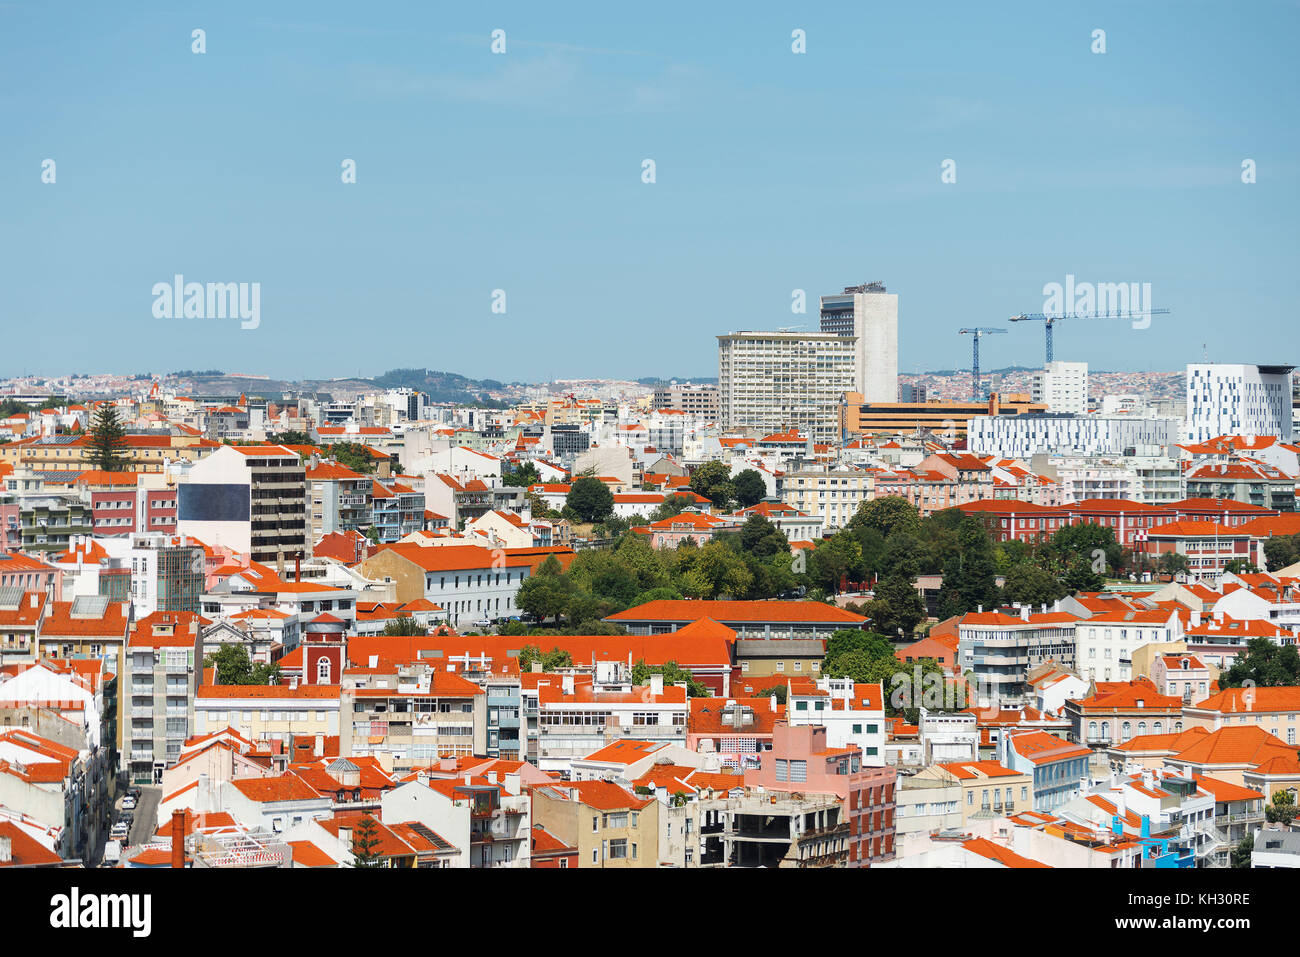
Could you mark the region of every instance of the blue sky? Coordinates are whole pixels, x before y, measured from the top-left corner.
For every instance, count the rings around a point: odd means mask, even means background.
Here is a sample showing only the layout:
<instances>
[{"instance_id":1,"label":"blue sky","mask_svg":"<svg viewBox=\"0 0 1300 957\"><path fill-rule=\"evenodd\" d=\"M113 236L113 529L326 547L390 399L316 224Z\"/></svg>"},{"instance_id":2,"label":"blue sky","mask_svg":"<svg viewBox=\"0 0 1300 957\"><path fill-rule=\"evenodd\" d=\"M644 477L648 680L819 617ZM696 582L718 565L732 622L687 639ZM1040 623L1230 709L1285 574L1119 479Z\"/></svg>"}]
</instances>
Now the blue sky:
<instances>
[{"instance_id":1,"label":"blue sky","mask_svg":"<svg viewBox=\"0 0 1300 957\"><path fill-rule=\"evenodd\" d=\"M1298 343L1297 5L1293 3L941 4L490 4L230 3L218 5L0 3L0 255L6 337L0 374L216 368L294 378L376 374L394 366L420 366L506 380L649 375L716 375L716 334L816 322L816 296L877 279L900 296L900 372L968 365L967 325L1001 325L1014 312L1041 310L1045 282L1151 282L1153 305L1173 310L1141 331L1122 321L1064 324L1057 329L1056 358L1089 361L1094 369L1177 369L1207 353L1224 361L1300 361ZM152 286L179 273L191 281L261 283L261 326L251 331L228 319L154 319ZM1042 326L1024 323L983 344L984 367L1042 363ZM791 290L807 290L810 312L791 315ZM340 182L342 160L356 160L357 183ZM206 30L206 54L191 53L192 29ZM506 54L492 55L490 33L506 30ZM939 181L943 160L956 160L957 183ZM807 53L791 53L793 29L806 30ZM1106 54L1091 53L1093 29L1106 30ZM493 289L506 290L506 314L490 311ZM56 160L57 183L40 182L44 159ZM1242 160L1257 163L1257 183L1241 183ZM656 161L656 183L640 181L644 158Z\"/></svg>"}]
</instances>

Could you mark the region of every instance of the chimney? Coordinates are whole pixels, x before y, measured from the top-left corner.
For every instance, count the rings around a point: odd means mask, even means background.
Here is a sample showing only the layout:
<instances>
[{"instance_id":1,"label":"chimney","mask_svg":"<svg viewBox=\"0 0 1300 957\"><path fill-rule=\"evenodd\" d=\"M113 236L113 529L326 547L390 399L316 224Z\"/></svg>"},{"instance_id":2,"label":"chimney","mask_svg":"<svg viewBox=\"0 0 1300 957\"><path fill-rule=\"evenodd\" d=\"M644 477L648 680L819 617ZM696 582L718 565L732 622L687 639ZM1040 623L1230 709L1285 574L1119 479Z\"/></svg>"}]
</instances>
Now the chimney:
<instances>
[{"instance_id":1,"label":"chimney","mask_svg":"<svg viewBox=\"0 0 1300 957\"><path fill-rule=\"evenodd\" d=\"M30 603L30 607L33 609L37 608L39 604L39 597L36 592L32 592L29 597Z\"/></svg>"},{"instance_id":2,"label":"chimney","mask_svg":"<svg viewBox=\"0 0 1300 957\"><path fill-rule=\"evenodd\" d=\"M774 714L776 712L779 704L777 697L774 692L770 697L770 709Z\"/></svg>"},{"instance_id":3,"label":"chimney","mask_svg":"<svg viewBox=\"0 0 1300 957\"><path fill-rule=\"evenodd\" d=\"M175 869L183 869L185 865L185 854L184 850L187 814L184 809L173 810L172 819L171 867Z\"/></svg>"},{"instance_id":4,"label":"chimney","mask_svg":"<svg viewBox=\"0 0 1300 957\"><path fill-rule=\"evenodd\" d=\"M521 793L522 786L521 775L517 772L512 772L504 775L504 781L505 789L511 793L517 795Z\"/></svg>"},{"instance_id":5,"label":"chimney","mask_svg":"<svg viewBox=\"0 0 1300 957\"><path fill-rule=\"evenodd\" d=\"M656 696L662 695L664 691L664 684L662 674L652 674L650 677L650 685L651 693Z\"/></svg>"},{"instance_id":6,"label":"chimney","mask_svg":"<svg viewBox=\"0 0 1300 957\"><path fill-rule=\"evenodd\" d=\"M493 784L497 784L497 772L494 770L490 770L486 772L485 776L489 783Z\"/></svg>"},{"instance_id":7,"label":"chimney","mask_svg":"<svg viewBox=\"0 0 1300 957\"><path fill-rule=\"evenodd\" d=\"M472 779L472 775L467 772L464 776L464 784L470 787Z\"/></svg>"},{"instance_id":8,"label":"chimney","mask_svg":"<svg viewBox=\"0 0 1300 957\"><path fill-rule=\"evenodd\" d=\"M1025 605L1021 607L1021 612L1020 617L1023 622L1028 622L1030 618L1030 606Z\"/></svg>"},{"instance_id":9,"label":"chimney","mask_svg":"<svg viewBox=\"0 0 1300 957\"><path fill-rule=\"evenodd\" d=\"M567 674L562 677L562 693L566 696L570 696L574 694L574 680L573 675Z\"/></svg>"},{"instance_id":10,"label":"chimney","mask_svg":"<svg viewBox=\"0 0 1300 957\"><path fill-rule=\"evenodd\" d=\"M352 841L352 829L350 825L340 825L339 830L339 838L345 853L353 852Z\"/></svg>"},{"instance_id":11,"label":"chimney","mask_svg":"<svg viewBox=\"0 0 1300 957\"><path fill-rule=\"evenodd\" d=\"M324 738L323 734L318 734L315 736L313 752L314 756L319 757L323 756Z\"/></svg>"},{"instance_id":12,"label":"chimney","mask_svg":"<svg viewBox=\"0 0 1300 957\"><path fill-rule=\"evenodd\" d=\"M7 865L12 863L12 838L8 836L0 837L0 865Z\"/></svg>"}]
</instances>

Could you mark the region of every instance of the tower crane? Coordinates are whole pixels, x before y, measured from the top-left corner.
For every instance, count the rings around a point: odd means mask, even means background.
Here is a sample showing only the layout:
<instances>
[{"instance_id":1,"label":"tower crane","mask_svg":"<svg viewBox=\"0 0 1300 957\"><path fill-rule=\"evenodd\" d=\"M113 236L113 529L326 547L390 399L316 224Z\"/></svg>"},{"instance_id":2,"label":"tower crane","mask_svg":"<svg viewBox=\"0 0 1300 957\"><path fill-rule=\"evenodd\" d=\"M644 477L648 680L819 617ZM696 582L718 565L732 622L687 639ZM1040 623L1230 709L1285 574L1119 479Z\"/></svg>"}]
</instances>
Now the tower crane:
<instances>
[{"instance_id":1,"label":"tower crane","mask_svg":"<svg viewBox=\"0 0 1300 957\"><path fill-rule=\"evenodd\" d=\"M1134 319L1169 313L1170 309L1146 309L1129 311L1125 310L1105 312L1081 313L1070 313L1051 315L1041 313L1021 314L1010 317L1010 322L1029 321L1041 321L1045 322L1046 362L1053 362L1053 328L1056 323L1068 319Z\"/></svg>"},{"instance_id":2,"label":"tower crane","mask_svg":"<svg viewBox=\"0 0 1300 957\"><path fill-rule=\"evenodd\" d=\"M983 399L981 384L980 359L980 340L984 335L993 334L1006 334L1008 330L992 327L974 327L960 329L958 334L969 334L973 336L973 353L972 374L973 378L972 393L972 398L976 401Z\"/></svg>"}]
</instances>

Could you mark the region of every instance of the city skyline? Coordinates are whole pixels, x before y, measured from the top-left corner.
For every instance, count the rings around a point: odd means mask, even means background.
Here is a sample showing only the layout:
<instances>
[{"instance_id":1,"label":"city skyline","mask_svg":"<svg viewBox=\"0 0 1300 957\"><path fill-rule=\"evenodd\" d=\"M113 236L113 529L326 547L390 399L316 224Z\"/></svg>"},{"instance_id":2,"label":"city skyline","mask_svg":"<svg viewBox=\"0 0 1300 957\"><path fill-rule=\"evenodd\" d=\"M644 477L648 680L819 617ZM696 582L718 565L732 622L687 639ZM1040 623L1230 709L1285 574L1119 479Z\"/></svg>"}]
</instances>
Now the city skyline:
<instances>
[{"instance_id":1,"label":"city skyline","mask_svg":"<svg viewBox=\"0 0 1300 957\"><path fill-rule=\"evenodd\" d=\"M803 12L760 5L742 21L699 8L645 20L597 7L560 25L521 5L479 12L407 10L400 23L374 26L340 4L270 19L249 5L191 15L145 5L124 18L95 9L70 20L33 3L0 10L7 95L0 108L11 134L0 195L14 228L0 233L0 251L12 269L5 319L15 329L61 328L60 347L0 356L0 376L102 367L162 370L204 365L293 378L380 374L393 363L367 354L367 335L402 345L414 364L480 378L539 381L595 375L635 379L683 367L712 377L715 336L742 329L817 328L817 297L877 279L899 296L899 372L969 368L969 343L956 330L1042 309L1048 284L1151 283L1151 305L1173 310L1142 329L1122 321L1057 327L1057 358L1120 371L1178 369L1208 353L1218 361L1261 361L1247 341L1284 341L1295 296L1296 133L1284 119L1296 106L1285 39L1298 23L1294 8L1266 7L1248 21L1221 21L1211 8L1184 8L1172 22L1159 11L1099 5L1085 13L1014 6L1002 18L949 5L924 18L901 10ZM153 288L179 274L206 283L261 284L261 321L157 318ZM1042 327L1025 323L985 349L986 368L1042 365ZM505 30L505 53L491 52L494 29ZM192 52L192 30L204 30L205 53ZM806 53L792 52L794 30L805 31ZM1094 30L1105 29L1106 53L1094 53ZM797 290L807 297L807 313L790 311ZM655 182L643 182L645 159L654 160ZM1251 86L1240 88L1241 64L1250 63Z\"/></svg>"}]
</instances>

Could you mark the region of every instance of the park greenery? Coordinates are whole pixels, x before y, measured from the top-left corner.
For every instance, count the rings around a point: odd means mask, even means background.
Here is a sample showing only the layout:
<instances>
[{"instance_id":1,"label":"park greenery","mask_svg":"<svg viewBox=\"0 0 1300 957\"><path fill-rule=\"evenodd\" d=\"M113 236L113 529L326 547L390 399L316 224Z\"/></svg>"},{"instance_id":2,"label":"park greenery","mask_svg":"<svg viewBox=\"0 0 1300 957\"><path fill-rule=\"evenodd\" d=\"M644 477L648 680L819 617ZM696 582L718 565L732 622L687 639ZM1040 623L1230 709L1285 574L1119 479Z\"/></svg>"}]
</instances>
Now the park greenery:
<instances>
[{"instance_id":1,"label":"park greenery","mask_svg":"<svg viewBox=\"0 0 1300 957\"><path fill-rule=\"evenodd\" d=\"M576 633L597 633L607 616L656 598L765 599L800 596L829 601L844 591L870 593L857 607L875 632L894 640L915 637L928 614L917 585L920 576L942 576L934 610L940 619L1007 604L1043 606L1080 591L1100 591L1107 581L1136 569L1132 554L1121 547L1112 528L1090 524L1065 526L1040 543L993 540L982 519L951 508L923 517L915 506L896 496L865 501L844 528L809 547L792 548L785 535L763 515L750 515L737 531L716 535L702 543L687 538L677 548L652 549L645 537L630 531L639 521L614 519L605 513L613 498L599 479L579 478L565 506L587 520L598 520L611 545L578 553L566 570L552 556L521 587L518 604L543 627ZM694 474L691 483L701 495L734 496L736 479L729 479L730 489L719 490L723 482L698 481ZM655 514L662 514L690 504L685 496L670 497ZM539 631L521 626L516 633Z\"/></svg>"},{"instance_id":2,"label":"park greenery","mask_svg":"<svg viewBox=\"0 0 1300 957\"><path fill-rule=\"evenodd\" d=\"M223 644L218 651L206 657L203 663L205 668L216 667L215 685L269 685L279 683L280 669L278 663L253 663L246 648L241 645Z\"/></svg>"}]
</instances>

